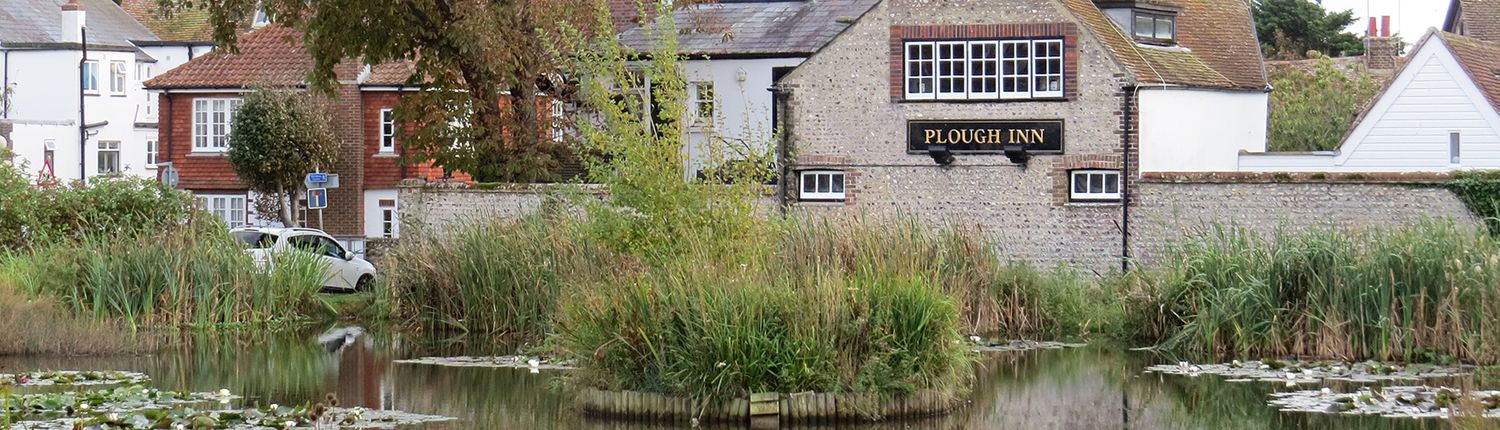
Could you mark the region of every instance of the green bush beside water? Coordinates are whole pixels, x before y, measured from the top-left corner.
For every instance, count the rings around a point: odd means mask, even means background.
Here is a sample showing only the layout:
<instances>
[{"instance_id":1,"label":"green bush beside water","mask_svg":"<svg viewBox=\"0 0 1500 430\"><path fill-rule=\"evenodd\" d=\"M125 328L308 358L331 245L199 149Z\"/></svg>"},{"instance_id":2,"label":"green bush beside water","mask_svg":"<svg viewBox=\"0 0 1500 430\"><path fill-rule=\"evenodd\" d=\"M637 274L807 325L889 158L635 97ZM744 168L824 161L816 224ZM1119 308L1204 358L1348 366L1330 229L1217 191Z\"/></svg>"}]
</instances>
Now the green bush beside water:
<instances>
[{"instance_id":1,"label":"green bush beside water","mask_svg":"<svg viewBox=\"0 0 1500 430\"><path fill-rule=\"evenodd\" d=\"M1119 283L1148 299L1126 304L1133 307L1139 337L1176 351L1237 356L1272 356L1289 355L1352 359L1370 358L1421 362L1446 358L1489 364L1500 362L1500 301L1496 301L1500 280L1500 241L1480 231L1467 231L1449 223L1427 222L1388 231L1348 232L1321 230L1263 237L1243 229L1219 228L1186 241L1163 258L1162 266L1131 275Z\"/></svg>"}]
</instances>

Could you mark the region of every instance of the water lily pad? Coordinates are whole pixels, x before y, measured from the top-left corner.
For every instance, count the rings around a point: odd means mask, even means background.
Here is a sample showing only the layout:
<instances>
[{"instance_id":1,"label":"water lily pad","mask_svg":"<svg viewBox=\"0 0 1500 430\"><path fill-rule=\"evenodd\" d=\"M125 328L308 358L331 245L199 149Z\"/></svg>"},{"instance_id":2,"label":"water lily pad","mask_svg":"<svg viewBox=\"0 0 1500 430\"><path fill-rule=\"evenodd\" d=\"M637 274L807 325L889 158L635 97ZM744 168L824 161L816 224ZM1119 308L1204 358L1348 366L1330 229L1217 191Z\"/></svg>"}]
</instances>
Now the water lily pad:
<instances>
[{"instance_id":1,"label":"water lily pad","mask_svg":"<svg viewBox=\"0 0 1500 430\"><path fill-rule=\"evenodd\" d=\"M395 360L396 363L415 364L461 367L489 367L512 368L527 368L543 370L563 370L575 368L571 361L554 361L537 357L521 355L507 355L505 356L496 356L474 357L467 356L447 357L426 357L417 359Z\"/></svg>"},{"instance_id":2,"label":"water lily pad","mask_svg":"<svg viewBox=\"0 0 1500 430\"><path fill-rule=\"evenodd\" d=\"M74 385L104 385L137 384L149 381L149 377L143 373L126 371L38 371L15 374L0 374L0 385L27 386Z\"/></svg>"},{"instance_id":3,"label":"water lily pad","mask_svg":"<svg viewBox=\"0 0 1500 430\"><path fill-rule=\"evenodd\" d=\"M1014 352L1049 349L1057 349L1083 347L1087 344L1049 341L1015 340L1003 340L987 339L972 335L969 340L974 346L973 350L977 352L988 353Z\"/></svg>"},{"instance_id":4,"label":"water lily pad","mask_svg":"<svg viewBox=\"0 0 1500 430\"><path fill-rule=\"evenodd\" d=\"M1371 361L1355 363L1331 361L1308 361L1254 360L1242 362L1237 360L1229 363L1217 364L1195 364L1186 362L1148 366L1146 372L1188 376L1209 375L1223 376L1234 382L1254 380L1268 382L1286 383L1293 385L1315 383L1326 380L1348 381L1361 383L1455 377L1471 373L1472 366L1443 366L1419 364L1406 365Z\"/></svg>"},{"instance_id":5,"label":"water lily pad","mask_svg":"<svg viewBox=\"0 0 1500 430\"><path fill-rule=\"evenodd\" d=\"M1269 404L1287 412L1324 413L1354 415L1376 415L1391 418L1444 418L1460 414L1490 418L1500 418L1500 391L1463 391L1455 388L1423 386L1395 386L1391 387L1368 387L1352 393L1337 392L1327 389L1273 393Z\"/></svg>"}]
</instances>

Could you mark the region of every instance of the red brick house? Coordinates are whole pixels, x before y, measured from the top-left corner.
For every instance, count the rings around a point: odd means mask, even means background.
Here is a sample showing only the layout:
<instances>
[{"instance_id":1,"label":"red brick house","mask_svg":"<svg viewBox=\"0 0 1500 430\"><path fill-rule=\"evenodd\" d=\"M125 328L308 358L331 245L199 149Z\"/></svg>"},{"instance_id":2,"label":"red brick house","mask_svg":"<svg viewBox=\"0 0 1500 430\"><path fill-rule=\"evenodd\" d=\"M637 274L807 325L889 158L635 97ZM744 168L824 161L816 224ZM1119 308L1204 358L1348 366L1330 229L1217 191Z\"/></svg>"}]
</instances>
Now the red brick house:
<instances>
[{"instance_id":1,"label":"red brick house","mask_svg":"<svg viewBox=\"0 0 1500 430\"><path fill-rule=\"evenodd\" d=\"M170 162L179 172L179 187L197 194L206 208L232 225L273 225L275 215L258 215L253 208L254 195L242 184L225 157L233 115L244 93L257 86L303 87L314 62L301 43L300 32L273 24L240 36L238 53L232 54L219 50L200 56L145 83L146 87L160 96L160 159ZM307 224L345 240L398 236L398 183L405 178L443 179L444 171L429 165L404 165L397 162L399 134L391 113L404 92L417 90L403 85L412 71L409 63L364 66L353 60L337 66L338 88L326 101L331 122L340 142L338 162L327 171L340 175L340 188L329 189L328 208L322 213L320 226L317 212L306 214ZM458 181L468 179L463 175L454 175Z\"/></svg>"}]
</instances>

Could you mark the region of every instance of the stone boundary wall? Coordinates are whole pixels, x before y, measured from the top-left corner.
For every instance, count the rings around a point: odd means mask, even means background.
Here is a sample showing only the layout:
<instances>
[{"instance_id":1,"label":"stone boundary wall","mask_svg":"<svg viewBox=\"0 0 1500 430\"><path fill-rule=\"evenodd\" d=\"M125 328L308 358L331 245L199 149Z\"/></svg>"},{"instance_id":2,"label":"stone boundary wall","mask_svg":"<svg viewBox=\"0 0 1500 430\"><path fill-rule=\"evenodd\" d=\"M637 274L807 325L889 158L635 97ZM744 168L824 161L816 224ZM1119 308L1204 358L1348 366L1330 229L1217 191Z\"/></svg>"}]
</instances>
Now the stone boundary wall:
<instances>
[{"instance_id":1,"label":"stone boundary wall","mask_svg":"<svg viewBox=\"0 0 1500 430\"><path fill-rule=\"evenodd\" d=\"M564 190L564 186L548 184L520 184L495 187L475 187L458 184L421 184L403 183L399 190L398 200L401 210L401 232L431 232L440 236L457 229L470 221L488 219L516 219L538 208L551 196Z\"/></svg>"},{"instance_id":2,"label":"stone boundary wall","mask_svg":"<svg viewBox=\"0 0 1500 430\"><path fill-rule=\"evenodd\" d=\"M1232 225L1252 229L1268 235L1277 231L1296 231L1314 228L1389 229L1429 219L1449 219L1465 228L1481 229L1481 222L1453 192L1430 184L1363 183L1267 182L1259 183L1202 181L1189 183L1139 182L1132 191L1131 238L1134 255L1138 263L1150 265L1171 242L1218 225Z\"/></svg>"}]
</instances>

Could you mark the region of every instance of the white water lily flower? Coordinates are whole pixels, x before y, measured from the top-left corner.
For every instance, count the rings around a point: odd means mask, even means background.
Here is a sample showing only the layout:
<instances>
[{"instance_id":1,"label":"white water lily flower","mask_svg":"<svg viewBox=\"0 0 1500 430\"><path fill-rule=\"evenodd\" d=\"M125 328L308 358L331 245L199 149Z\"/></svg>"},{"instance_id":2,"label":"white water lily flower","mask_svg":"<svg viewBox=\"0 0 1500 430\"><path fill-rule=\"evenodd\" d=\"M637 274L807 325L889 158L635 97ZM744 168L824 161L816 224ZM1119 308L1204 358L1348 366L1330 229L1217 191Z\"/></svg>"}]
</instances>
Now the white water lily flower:
<instances>
[{"instance_id":1,"label":"white water lily flower","mask_svg":"<svg viewBox=\"0 0 1500 430\"><path fill-rule=\"evenodd\" d=\"M292 420L288 420L284 422L284 427L286 428L290 428L295 427L296 423L296 422Z\"/></svg>"},{"instance_id":2,"label":"white water lily flower","mask_svg":"<svg viewBox=\"0 0 1500 430\"><path fill-rule=\"evenodd\" d=\"M118 413L113 413L108 414L107 419L110 421L116 421L120 418L119 417Z\"/></svg>"},{"instance_id":3,"label":"white water lily flower","mask_svg":"<svg viewBox=\"0 0 1500 430\"><path fill-rule=\"evenodd\" d=\"M231 395L231 391L226 388L222 388L218 391L218 395L222 397L226 397Z\"/></svg>"}]
</instances>

